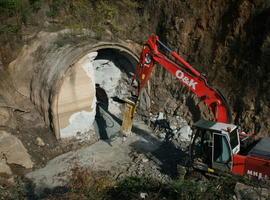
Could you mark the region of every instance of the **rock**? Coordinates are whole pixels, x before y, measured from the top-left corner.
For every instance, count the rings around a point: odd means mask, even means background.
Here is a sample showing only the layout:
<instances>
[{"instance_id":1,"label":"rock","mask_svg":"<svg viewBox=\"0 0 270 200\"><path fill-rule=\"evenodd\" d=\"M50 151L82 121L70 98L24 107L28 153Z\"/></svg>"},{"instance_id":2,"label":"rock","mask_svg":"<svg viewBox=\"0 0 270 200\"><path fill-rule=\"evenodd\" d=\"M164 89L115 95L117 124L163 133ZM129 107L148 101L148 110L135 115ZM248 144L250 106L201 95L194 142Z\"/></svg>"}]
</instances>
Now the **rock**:
<instances>
[{"instance_id":1,"label":"rock","mask_svg":"<svg viewBox=\"0 0 270 200\"><path fill-rule=\"evenodd\" d=\"M143 199L144 199L149 195L147 193L141 192L140 194L140 198Z\"/></svg>"},{"instance_id":2,"label":"rock","mask_svg":"<svg viewBox=\"0 0 270 200\"><path fill-rule=\"evenodd\" d=\"M31 168L33 167L33 163L31 160L30 156L20 140L16 137L5 131L0 131L0 154L4 156L6 160L7 164L16 164L22 166L26 168Z\"/></svg>"},{"instance_id":3,"label":"rock","mask_svg":"<svg viewBox=\"0 0 270 200\"><path fill-rule=\"evenodd\" d=\"M4 66L1 60L0 61L0 70L4 70Z\"/></svg>"},{"instance_id":4,"label":"rock","mask_svg":"<svg viewBox=\"0 0 270 200\"><path fill-rule=\"evenodd\" d=\"M8 175L12 175L12 172L9 166L7 165L5 160L4 159L0 159L0 177L2 175L6 175L4 176Z\"/></svg>"},{"instance_id":5,"label":"rock","mask_svg":"<svg viewBox=\"0 0 270 200\"><path fill-rule=\"evenodd\" d=\"M191 126L186 125L184 126L180 129L178 133L178 137L182 140L186 141L190 141L191 137L192 131L190 127Z\"/></svg>"},{"instance_id":6,"label":"rock","mask_svg":"<svg viewBox=\"0 0 270 200\"><path fill-rule=\"evenodd\" d=\"M166 107L165 105L164 109L167 114L173 115L173 114L177 108L178 106L175 99L171 99L166 103Z\"/></svg>"},{"instance_id":7,"label":"rock","mask_svg":"<svg viewBox=\"0 0 270 200\"><path fill-rule=\"evenodd\" d=\"M255 109L254 103L252 103L249 105L249 109L252 111L256 110Z\"/></svg>"},{"instance_id":8,"label":"rock","mask_svg":"<svg viewBox=\"0 0 270 200\"><path fill-rule=\"evenodd\" d=\"M143 158L142 161L144 163L148 162L149 160L147 158Z\"/></svg>"},{"instance_id":9,"label":"rock","mask_svg":"<svg viewBox=\"0 0 270 200\"><path fill-rule=\"evenodd\" d=\"M172 125L169 127L173 130L176 130L177 128L177 126L173 125Z\"/></svg>"},{"instance_id":10,"label":"rock","mask_svg":"<svg viewBox=\"0 0 270 200\"><path fill-rule=\"evenodd\" d=\"M161 139L165 139L166 137L166 133L162 132L161 131L158 135L159 138Z\"/></svg>"},{"instance_id":11,"label":"rock","mask_svg":"<svg viewBox=\"0 0 270 200\"><path fill-rule=\"evenodd\" d=\"M36 145L44 147L42 146L45 146L45 144L43 140L39 137L37 137L36 140Z\"/></svg>"},{"instance_id":12,"label":"rock","mask_svg":"<svg viewBox=\"0 0 270 200\"><path fill-rule=\"evenodd\" d=\"M185 174L186 176L187 171L185 167L180 165L177 165L177 169L178 177L179 179L184 180Z\"/></svg>"},{"instance_id":13,"label":"rock","mask_svg":"<svg viewBox=\"0 0 270 200\"><path fill-rule=\"evenodd\" d=\"M151 105L151 100L149 95L146 90L142 90L142 93L140 98L139 105L142 112L142 110L146 111L147 115L148 113L148 111Z\"/></svg>"},{"instance_id":14,"label":"rock","mask_svg":"<svg viewBox=\"0 0 270 200\"><path fill-rule=\"evenodd\" d=\"M0 107L0 126L4 126L7 125L8 122L10 118L10 114L8 109L3 107Z\"/></svg>"},{"instance_id":15,"label":"rock","mask_svg":"<svg viewBox=\"0 0 270 200\"><path fill-rule=\"evenodd\" d=\"M165 119L164 114L163 112L159 112L157 120Z\"/></svg>"},{"instance_id":16,"label":"rock","mask_svg":"<svg viewBox=\"0 0 270 200\"><path fill-rule=\"evenodd\" d=\"M170 124L171 128L171 129L175 130L174 129L180 128L178 127L182 127L186 125L187 125L187 124L186 120L185 120L179 116L168 116L168 120Z\"/></svg>"},{"instance_id":17,"label":"rock","mask_svg":"<svg viewBox=\"0 0 270 200\"><path fill-rule=\"evenodd\" d=\"M235 186L235 189L234 189L238 200L251 199L262 199L260 200L269 199L270 197L270 189L262 188L255 188L251 186L246 185L238 182Z\"/></svg>"}]
</instances>

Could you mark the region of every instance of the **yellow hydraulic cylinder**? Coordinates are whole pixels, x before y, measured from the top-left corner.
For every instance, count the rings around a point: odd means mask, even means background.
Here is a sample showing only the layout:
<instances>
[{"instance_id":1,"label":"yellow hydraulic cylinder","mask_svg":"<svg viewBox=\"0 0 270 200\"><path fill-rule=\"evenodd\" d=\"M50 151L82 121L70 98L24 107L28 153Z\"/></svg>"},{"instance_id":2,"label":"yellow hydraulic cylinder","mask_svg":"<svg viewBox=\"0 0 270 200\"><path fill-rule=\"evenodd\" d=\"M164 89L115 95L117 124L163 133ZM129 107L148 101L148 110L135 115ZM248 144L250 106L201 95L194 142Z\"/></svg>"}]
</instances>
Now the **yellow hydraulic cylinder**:
<instances>
[{"instance_id":1,"label":"yellow hydraulic cylinder","mask_svg":"<svg viewBox=\"0 0 270 200\"><path fill-rule=\"evenodd\" d=\"M123 116L123 120L121 128L121 130L120 130L123 135L127 136L131 134L131 131L133 123L134 114L136 110L136 103L130 99L125 99L125 106Z\"/></svg>"}]
</instances>

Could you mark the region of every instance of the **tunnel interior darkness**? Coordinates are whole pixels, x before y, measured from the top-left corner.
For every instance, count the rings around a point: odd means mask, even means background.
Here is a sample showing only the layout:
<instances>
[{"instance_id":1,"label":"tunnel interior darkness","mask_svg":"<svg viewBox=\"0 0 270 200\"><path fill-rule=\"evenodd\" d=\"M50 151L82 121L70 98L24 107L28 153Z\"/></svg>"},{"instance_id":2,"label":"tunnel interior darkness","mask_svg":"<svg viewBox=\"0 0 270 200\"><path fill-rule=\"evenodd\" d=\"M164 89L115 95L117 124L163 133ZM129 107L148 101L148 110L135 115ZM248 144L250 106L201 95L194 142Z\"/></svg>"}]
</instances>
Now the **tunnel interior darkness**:
<instances>
[{"instance_id":1,"label":"tunnel interior darkness","mask_svg":"<svg viewBox=\"0 0 270 200\"><path fill-rule=\"evenodd\" d=\"M135 58L126 52L122 51L118 49L108 48L104 49L101 49L97 51L98 53L97 58L96 56L95 60L99 60L104 59L113 62L117 68L118 67L123 73L129 74L127 75L131 76L131 73L134 73L136 66L138 62Z\"/></svg>"}]
</instances>

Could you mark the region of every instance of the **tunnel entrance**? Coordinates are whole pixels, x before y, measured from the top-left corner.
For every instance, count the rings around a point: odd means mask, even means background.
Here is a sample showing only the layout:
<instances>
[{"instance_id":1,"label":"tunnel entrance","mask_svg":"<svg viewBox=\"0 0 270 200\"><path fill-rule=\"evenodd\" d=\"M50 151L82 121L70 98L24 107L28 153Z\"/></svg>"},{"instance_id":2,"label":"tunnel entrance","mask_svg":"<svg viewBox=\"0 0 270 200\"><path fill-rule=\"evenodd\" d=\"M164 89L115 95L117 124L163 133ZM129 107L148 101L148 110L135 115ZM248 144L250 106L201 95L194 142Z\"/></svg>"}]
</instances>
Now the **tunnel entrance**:
<instances>
[{"instance_id":1,"label":"tunnel entrance","mask_svg":"<svg viewBox=\"0 0 270 200\"><path fill-rule=\"evenodd\" d=\"M97 51L98 53L93 63L95 74L96 101L97 99L96 108L96 115L94 125L96 133L100 139L106 140L115 136L119 132L121 124L124 99L130 95L128 90L130 82L136 67L137 61L132 57L124 52L114 49L102 49Z\"/></svg>"},{"instance_id":2,"label":"tunnel entrance","mask_svg":"<svg viewBox=\"0 0 270 200\"><path fill-rule=\"evenodd\" d=\"M68 72L60 89L58 100L58 116L60 132L60 138L72 137L83 134L97 134L99 138L106 140L114 136L120 129L122 117L123 104L123 100L130 95L129 92L129 85L137 63L137 57L119 48L101 48L87 54L74 64Z\"/></svg>"}]
</instances>

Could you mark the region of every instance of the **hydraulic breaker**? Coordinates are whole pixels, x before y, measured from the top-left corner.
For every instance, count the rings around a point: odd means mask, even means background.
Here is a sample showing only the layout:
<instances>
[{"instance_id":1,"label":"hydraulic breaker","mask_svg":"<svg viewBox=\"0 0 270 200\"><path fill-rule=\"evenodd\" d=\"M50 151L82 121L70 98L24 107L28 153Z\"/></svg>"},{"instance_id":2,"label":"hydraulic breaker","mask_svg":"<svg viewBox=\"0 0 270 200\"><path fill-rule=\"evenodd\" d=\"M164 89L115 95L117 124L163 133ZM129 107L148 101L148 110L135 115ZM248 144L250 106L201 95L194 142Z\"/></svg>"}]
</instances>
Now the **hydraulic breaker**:
<instances>
[{"instance_id":1,"label":"hydraulic breaker","mask_svg":"<svg viewBox=\"0 0 270 200\"><path fill-rule=\"evenodd\" d=\"M123 135L127 136L131 134L131 131L133 123L134 114L136 110L136 100L132 98L128 98L126 99L125 100L125 106L123 116L123 120L121 128L121 130L120 130Z\"/></svg>"}]
</instances>

